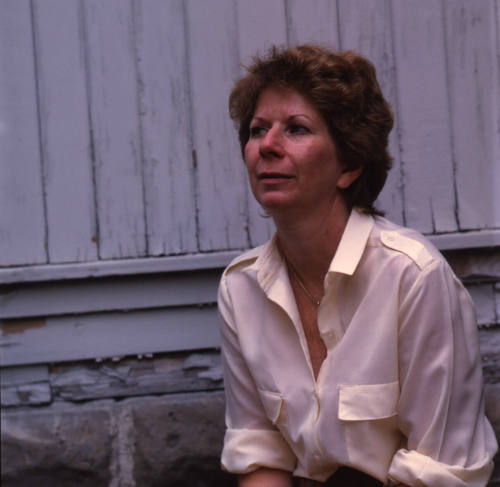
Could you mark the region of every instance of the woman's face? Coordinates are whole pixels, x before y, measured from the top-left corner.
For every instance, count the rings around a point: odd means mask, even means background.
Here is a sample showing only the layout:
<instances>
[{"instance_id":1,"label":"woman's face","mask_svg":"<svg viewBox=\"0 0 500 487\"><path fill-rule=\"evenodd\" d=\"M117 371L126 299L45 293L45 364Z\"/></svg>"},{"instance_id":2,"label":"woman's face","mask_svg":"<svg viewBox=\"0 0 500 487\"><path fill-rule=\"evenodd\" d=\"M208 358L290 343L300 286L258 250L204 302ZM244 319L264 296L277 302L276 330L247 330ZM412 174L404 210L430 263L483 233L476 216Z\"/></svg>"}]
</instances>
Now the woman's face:
<instances>
[{"instance_id":1,"label":"woman's face","mask_svg":"<svg viewBox=\"0 0 500 487\"><path fill-rule=\"evenodd\" d=\"M331 208L336 198L341 198L339 190L350 185L359 173L345 172L337 157L335 144L321 115L300 93L294 90L268 87L259 96L254 115L250 123L250 137L245 147L245 160L253 193L258 202L272 215L282 210L295 209L302 211L312 210L317 211Z\"/></svg>"}]
</instances>

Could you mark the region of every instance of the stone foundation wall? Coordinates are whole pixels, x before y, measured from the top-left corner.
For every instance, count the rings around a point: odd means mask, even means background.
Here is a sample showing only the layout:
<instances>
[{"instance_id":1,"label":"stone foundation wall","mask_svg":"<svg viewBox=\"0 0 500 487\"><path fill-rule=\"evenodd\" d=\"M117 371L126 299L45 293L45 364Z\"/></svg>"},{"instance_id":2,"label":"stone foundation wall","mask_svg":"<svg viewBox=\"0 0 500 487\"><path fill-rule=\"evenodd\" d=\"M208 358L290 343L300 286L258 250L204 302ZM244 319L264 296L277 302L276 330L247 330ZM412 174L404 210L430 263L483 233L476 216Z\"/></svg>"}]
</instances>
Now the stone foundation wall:
<instances>
[{"instance_id":1,"label":"stone foundation wall","mask_svg":"<svg viewBox=\"0 0 500 487\"><path fill-rule=\"evenodd\" d=\"M51 365L47 378L31 383L9 384L9 375L4 373L2 384L2 486L85 486L94 487L105 486L118 487L159 486L228 487L234 485L233 477L221 471L219 461L224 431L224 397L219 352L205 351L198 353L179 353L147 358L131 358L119 361L87 362Z\"/></svg>"},{"instance_id":2,"label":"stone foundation wall","mask_svg":"<svg viewBox=\"0 0 500 487\"><path fill-rule=\"evenodd\" d=\"M41 487L102 487L170 486L185 487L229 487L235 485L233 477L221 471L219 461L224 429L224 402L223 391L141 397L122 400L99 400L80 405L56 403L46 408L4 411L2 422L2 487L34 486Z\"/></svg>"}]
</instances>

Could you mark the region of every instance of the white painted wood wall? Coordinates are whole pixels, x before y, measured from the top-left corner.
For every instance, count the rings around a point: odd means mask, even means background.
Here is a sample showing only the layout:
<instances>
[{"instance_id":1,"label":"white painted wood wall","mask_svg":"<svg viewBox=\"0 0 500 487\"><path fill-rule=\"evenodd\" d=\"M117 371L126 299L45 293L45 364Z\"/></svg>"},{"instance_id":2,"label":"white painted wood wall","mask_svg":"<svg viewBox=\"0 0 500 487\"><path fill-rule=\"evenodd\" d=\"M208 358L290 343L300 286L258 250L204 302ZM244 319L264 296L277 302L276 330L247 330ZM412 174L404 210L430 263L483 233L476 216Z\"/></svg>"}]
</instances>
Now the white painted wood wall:
<instances>
[{"instance_id":1,"label":"white painted wood wall","mask_svg":"<svg viewBox=\"0 0 500 487\"><path fill-rule=\"evenodd\" d=\"M379 202L390 218L430 234L499 229L500 221L500 159L499 2L494 0L251 0L31 0L0 0L0 265L4 267L77 263L216 252L249 247L265 240L271 232L270 222L263 219L248 190L235 132L227 113L227 99L231 86L241 73L240 64L270 45L320 41L342 49L356 49L375 63L384 91L396 113L396 125L390 141L396 164Z\"/></svg>"},{"instance_id":2,"label":"white painted wood wall","mask_svg":"<svg viewBox=\"0 0 500 487\"><path fill-rule=\"evenodd\" d=\"M219 269L241 250L265 241L273 231L270 220L262 218L247 186L235 130L227 112L227 97L234 82L242 73L241 64L273 44L296 44L314 40L341 49L355 49L375 62L384 93L392 105L397 119L390 141L395 164L379 202L389 218L429 234L441 249L500 246L500 1L489 0L0 0L0 286L0 316L4 320L0 342L3 364L9 366L218 346L214 300Z\"/></svg>"}]
</instances>

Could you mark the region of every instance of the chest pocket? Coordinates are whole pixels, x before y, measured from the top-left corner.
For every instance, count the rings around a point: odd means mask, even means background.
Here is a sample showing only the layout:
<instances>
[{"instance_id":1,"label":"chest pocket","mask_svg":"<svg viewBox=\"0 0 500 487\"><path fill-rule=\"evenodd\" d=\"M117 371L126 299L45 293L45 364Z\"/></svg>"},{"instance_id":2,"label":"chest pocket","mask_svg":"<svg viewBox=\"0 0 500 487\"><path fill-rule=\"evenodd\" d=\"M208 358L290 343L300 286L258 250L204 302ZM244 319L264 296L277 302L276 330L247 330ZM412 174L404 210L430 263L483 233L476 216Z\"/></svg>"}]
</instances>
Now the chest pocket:
<instances>
[{"instance_id":1,"label":"chest pocket","mask_svg":"<svg viewBox=\"0 0 500 487\"><path fill-rule=\"evenodd\" d=\"M401 434L398 429L397 407L399 396L399 383L395 382L370 385L339 385L338 418L343 425L347 451L350 463L367 465L380 478L384 478L390 465L392 459L401 442Z\"/></svg>"},{"instance_id":2,"label":"chest pocket","mask_svg":"<svg viewBox=\"0 0 500 487\"><path fill-rule=\"evenodd\" d=\"M391 382L391 383L368 385L339 385L339 401L338 416L341 421L359 421L383 419L397 415L397 404L399 396L399 382Z\"/></svg>"}]
</instances>

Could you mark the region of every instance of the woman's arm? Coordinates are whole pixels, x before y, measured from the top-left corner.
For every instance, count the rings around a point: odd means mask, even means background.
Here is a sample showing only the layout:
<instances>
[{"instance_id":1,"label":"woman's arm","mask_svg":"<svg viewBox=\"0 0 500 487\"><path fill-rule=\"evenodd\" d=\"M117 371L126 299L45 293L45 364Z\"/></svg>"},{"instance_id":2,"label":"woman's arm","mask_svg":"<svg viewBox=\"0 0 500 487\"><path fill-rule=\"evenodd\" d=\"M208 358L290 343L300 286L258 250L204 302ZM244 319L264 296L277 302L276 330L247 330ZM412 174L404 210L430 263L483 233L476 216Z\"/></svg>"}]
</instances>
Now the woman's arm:
<instances>
[{"instance_id":1,"label":"woman's arm","mask_svg":"<svg viewBox=\"0 0 500 487\"><path fill-rule=\"evenodd\" d=\"M226 401L226 431L221 459L223 469L236 474L244 475L261 467L291 472L295 469L297 458L280 432L268 417L263 407L259 392L242 353L230 296L224 276L219 289L219 310L221 317L221 345Z\"/></svg>"},{"instance_id":2,"label":"woman's arm","mask_svg":"<svg viewBox=\"0 0 500 487\"><path fill-rule=\"evenodd\" d=\"M263 468L261 468L253 472L245 475L239 476L239 487L292 487L292 478L291 473L282 470Z\"/></svg>"},{"instance_id":3,"label":"woman's arm","mask_svg":"<svg viewBox=\"0 0 500 487\"><path fill-rule=\"evenodd\" d=\"M485 486L491 473L493 456L496 449L496 441L492 429L484 415L482 393L482 381L476 321L470 297L445 263L438 262L426 266L404 295L400 309L399 353L400 377L401 386L398 409L399 426L407 441L405 447L396 452L389 470L389 478L411 485L442 485L457 487L466 485Z\"/></svg>"}]
</instances>

